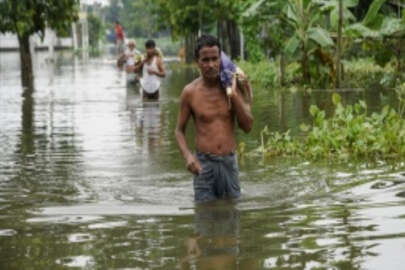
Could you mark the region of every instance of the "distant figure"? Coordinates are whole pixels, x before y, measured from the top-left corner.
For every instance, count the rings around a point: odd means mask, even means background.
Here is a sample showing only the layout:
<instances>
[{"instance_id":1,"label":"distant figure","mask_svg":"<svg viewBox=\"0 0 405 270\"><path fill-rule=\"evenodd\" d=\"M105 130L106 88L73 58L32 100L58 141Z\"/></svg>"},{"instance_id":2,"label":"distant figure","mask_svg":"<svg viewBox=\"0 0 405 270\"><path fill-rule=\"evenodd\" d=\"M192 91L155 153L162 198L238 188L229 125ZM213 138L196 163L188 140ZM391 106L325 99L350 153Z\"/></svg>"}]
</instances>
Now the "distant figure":
<instances>
[{"instance_id":1,"label":"distant figure","mask_svg":"<svg viewBox=\"0 0 405 270\"><path fill-rule=\"evenodd\" d=\"M124 54L126 62L125 64L125 68L127 75L127 82L131 83L135 83L139 81L140 77L135 72L135 64L141 62L142 60L142 55L140 51L136 49L136 43L133 39L128 42L128 48L126 49Z\"/></svg>"},{"instance_id":2,"label":"distant figure","mask_svg":"<svg viewBox=\"0 0 405 270\"><path fill-rule=\"evenodd\" d=\"M182 47L180 48L179 48L178 52L178 56L180 60L181 63L185 63L185 49L186 48Z\"/></svg>"},{"instance_id":3,"label":"distant figure","mask_svg":"<svg viewBox=\"0 0 405 270\"><path fill-rule=\"evenodd\" d=\"M117 54L119 57L121 56L123 52L124 40L124 34L123 29L119 21L117 20L115 23L115 29L116 47Z\"/></svg>"},{"instance_id":4,"label":"distant figure","mask_svg":"<svg viewBox=\"0 0 405 270\"><path fill-rule=\"evenodd\" d=\"M235 132L237 126L247 133L251 130L253 123L253 116L251 112L252 101L251 96L252 89L246 77L240 74L240 83L236 83L236 77L232 81L232 90L229 96L221 81L221 49L219 41L215 37L208 35L202 35L197 42L195 50L195 57L201 76L186 86L183 91L180 98L180 109L175 132L178 145L183 156L188 170L194 174L194 197L196 202L200 203L223 199L229 200L238 199L241 195L238 175L239 173L236 151L237 144ZM192 152L188 147L185 134L189 118L194 119L196 153Z\"/></svg>"},{"instance_id":5,"label":"distant figure","mask_svg":"<svg viewBox=\"0 0 405 270\"><path fill-rule=\"evenodd\" d=\"M159 90L161 82L159 79L165 77L165 70L163 66L163 60L160 53L156 48L156 43L152 40L148 40L145 44L146 54L145 59L140 63L135 65L135 71L142 71L142 77L140 81L143 97L150 99L158 99L159 95Z\"/></svg>"}]
</instances>

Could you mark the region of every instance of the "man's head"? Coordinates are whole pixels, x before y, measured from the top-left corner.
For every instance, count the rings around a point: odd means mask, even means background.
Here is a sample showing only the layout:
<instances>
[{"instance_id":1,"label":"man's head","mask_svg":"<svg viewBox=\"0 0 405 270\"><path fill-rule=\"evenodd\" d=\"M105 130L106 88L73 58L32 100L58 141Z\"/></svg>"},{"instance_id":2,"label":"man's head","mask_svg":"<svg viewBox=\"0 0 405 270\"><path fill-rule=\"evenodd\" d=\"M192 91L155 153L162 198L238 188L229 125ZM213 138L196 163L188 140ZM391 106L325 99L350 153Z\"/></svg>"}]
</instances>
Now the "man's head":
<instances>
[{"instance_id":1,"label":"man's head","mask_svg":"<svg viewBox=\"0 0 405 270\"><path fill-rule=\"evenodd\" d=\"M128 43L128 47L131 49L134 49L136 46L136 44L134 40L130 40Z\"/></svg>"},{"instance_id":2,"label":"man's head","mask_svg":"<svg viewBox=\"0 0 405 270\"><path fill-rule=\"evenodd\" d=\"M202 35L197 41L197 43L194 54L195 54L195 58L200 70L203 77L207 79L217 79L219 75L220 67L220 61L221 49L219 41L214 37L210 35Z\"/></svg>"},{"instance_id":3,"label":"man's head","mask_svg":"<svg viewBox=\"0 0 405 270\"><path fill-rule=\"evenodd\" d=\"M145 43L146 54L149 56L155 55L156 53L155 49L156 45L154 41L155 40L147 40Z\"/></svg>"},{"instance_id":4,"label":"man's head","mask_svg":"<svg viewBox=\"0 0 405 270\"><path fill-rule=\"evenodd\" d=\"M116 27L118 25L120 25L120 23L117 19L115 22Z\"/></svg>"}]
</instances>

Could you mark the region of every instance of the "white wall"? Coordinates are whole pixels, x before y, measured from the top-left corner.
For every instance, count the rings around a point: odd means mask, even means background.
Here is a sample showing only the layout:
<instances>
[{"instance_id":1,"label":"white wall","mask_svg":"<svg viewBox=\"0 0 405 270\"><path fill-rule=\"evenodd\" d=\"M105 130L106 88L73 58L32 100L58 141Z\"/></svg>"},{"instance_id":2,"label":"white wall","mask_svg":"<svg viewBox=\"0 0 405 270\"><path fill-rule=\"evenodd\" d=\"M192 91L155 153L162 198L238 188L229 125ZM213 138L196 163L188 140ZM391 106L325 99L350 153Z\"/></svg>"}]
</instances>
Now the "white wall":
<instances>
[{"instance_id":1,"label":"white wall","mask_svg":"<svg viewBox=\"0 0 405 270\"><path fill-rule=\"evenodd\" d=\"M57 47L72 47L72 37L64 38L57 38L55 32L49 29L46 29L45 34L44 41L37 35L32 35L31 40L32 46L36 49L44 48L48 48L52 44ZM5 34L0 34L0 49L18 49L19 46L17 37L15 34L7 33Z\"/></svg>"}]
</instances>

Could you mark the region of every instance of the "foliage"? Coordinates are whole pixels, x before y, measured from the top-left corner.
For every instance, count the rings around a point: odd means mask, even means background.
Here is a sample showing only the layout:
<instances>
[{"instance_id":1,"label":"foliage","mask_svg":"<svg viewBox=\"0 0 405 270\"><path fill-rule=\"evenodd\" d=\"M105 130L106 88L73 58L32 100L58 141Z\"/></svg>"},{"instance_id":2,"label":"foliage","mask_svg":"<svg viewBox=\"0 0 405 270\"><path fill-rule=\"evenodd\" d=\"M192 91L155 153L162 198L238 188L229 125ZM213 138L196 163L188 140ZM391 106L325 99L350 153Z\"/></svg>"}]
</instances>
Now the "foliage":
<instances>
[{"instance_id":1,"label":"foliage","mask_svg":"<svg viewBox=\"0 0 405 270\"><path fill-rule=\"evenodd\" d=\"M145 0L110 0L110 5L106 6L103 10L107 27L111 30L114 26L114 23L118 20L121 24L127 37L132 38L144 37L151 38L155 38L160 34L167 31L168 27L163 22L156 14L157 5L153 1Z\"/></svg>"},{"instance_id":2,"label":"foliage","mask_svg":"<svg viewBox=\"0 0 405 270\"><path fill-rule=\"evenodd\" d=\"M249 77L250 82L255 85L257 85L263 88L273 87L277 84L279 79L278 70L276 63L268 60L264 60L257 63L253 63L249 61L240 61L236 63Z\"/></svg>"},{"instance_id":3,"label":"foliage","mask_svg":"<svg viewBox=\"0 0 405 270\"><path fill-rule=\"evenodd\" d=\"M343 87L348 88L361 88L365 89L379 85L386 88L393 88L398 85L401 81L405 81L405 76L401 74L396 73L395 69L394 62L390 62L383 66L377 65L373 58L365 58L349 60L344 60L345 75L343 83ZM248 75L251 82L259 89L280 89L280 72L278 64L279 60L273 61L266 59L256 63L249 61L240 61L236 63ZM285 85L287 88L301 86L299 74L300 67L297 62L291 62L286 66L285 79ZM323 87L321 78L320 78L311 82L307 87L314 88L318 88Z\"/></svg>"},{"instance_id":4,"label":"foliage","mask_svg":"<svg viewBox=\"0 0 405 270\"><path fill-rule=\"evenodd\" d=\"M337 31L338 27L339 11L339 0L334 0L330 1L324 0L315 0L316 3L318 3L322 5L321 10L329 12L330 20L331 27L333 31ZM355 21L356 21L356 19L354 15L351 11L350 9L357 6L359 1L357 0L343 0L343 25L345 26Z\"/></svg>"},{"instance_id":5,"label":"foliage","mask_svg":"<svg viewBox=\"0 0 405 270\"><path fill-rule=\"evenodd\" d=\"M126 35L130 37L147 37L149 38L156 37L155 33L157 33L159 28L161 30L166 30L169 28L166 26L161 24L161 22L154 12L155 8L152 1L144 0L132 1L134 0L122 0L123 6L119 13L121 22L125 27Z\"/></svg>"},{"instance_id":6,"label":"foliage","mask_svg":"<svg viewBox=\"0 0 405 270\"><path fill-rule=\"evenodd\" d=\"M251 1L235 0L217 0L213 1L209 0L175 0L171 1L159 0L153 0L156 7L155 10L161 20L165 21L171 28L173 36L176 37L184 36L190 33L196 33L200 30L208 31L208 33L218 20L236 20L243 12Z\"/></svg>"},{"instance_id":7,"label":"foliage","mask_svg":"<svg viewBox=\"0 0 405 270\"><path fill-rule=\"evenodd\" d=\"M201 20L205 24L209 24L213 22L212 15L213 15L212 10L205 2L207 1L187 0L175 0L171 1L157 0L153 0L157 7L156 11L159 17L167 23L170 27L172 34L174 38L183 37L191 33L197 33L199 29Z\"/></svg>"},{"instance_id":8,"label":"foliage","mask_svg":"<svg viewBox=\"0 0 405 270\"><path fill-rule=\"evenodd\" d=\"M405 116L405 83L402 83L402 84L396 87L395 89L398 99L398 112L400 116L404 118Z\"/></svg>"},{"instance_id":9,"label":"foliage","mask_svg":"<svg viewBox=\"0 0 405 270\"><path fill-rule=\"evenodd\" d=\"M321 26L321 12L320 5L315 2L306 0L289 0L284 10L287 20L287 21L294 30L292 35L287 42L285 46L285 51L287 55L300 57L301 69L303 80L305 83L309 83L311 78L311 62L316 61L315 65L319 64L319 61L314 57L320 48L329 48L334 46L334 42L330 36L329 32ZM317 70L318 74L320 71L318 68Z\"/></svg>"},{"instance_id":10,"label":"foliage","mask_svg":"<svg viewBox=\"0 0 405 270\"><path fill-rule=\"evenodd\" d=\"M285 12L289 23L295 30L294 34L288 41L285 49L288 53L292 54L296 52L297 48L301 48L304 50L311 51L309 47L311 42L322 47L333 46L334 44L328 32L324 29L320 27L320 7L311 1L297 0L289 0Z\"/></svg>"},{"instance_id":11,"label":"foliage","mask_svg":"<svg viewBox=\"0 0 405 270\"><path fill-rule=\"evenodd\" d=\"M247 57L250 61L257 62L264 59L266 55L274 57L283 52L287 38L292 33L292 29L286 22L284 13L282 12L286 4L285 0L269 1L260 0L258 1L254 1L244 13L240 22L242 26L245 38L245 45Z\"/></svg>"},{"instance_id":12,"label":"foliage","mask_svg":"<svg viewBox=\"0 0 405 270\"><path fill-rule=\"evenodd\" d=\"M0 1L0 33L9 32L15 33L20 37L25 36L29 36L35 33L39 34L43 37L47 26L55 30L60 34L66 33L71 28L71 22L75 21L78 17L79 0L50 0L46 1L40 0L21 0L17 1L11 0Z\"/></svg>"},{"instance_id":13,"label":"foliage","mask_svg":"<svg viewBox=\"0 0 405 270\"><path fill-rule=\"evenodd\" d=\"M261 146L253 153L258 153L264 156L287 155L299 156L304 158L317 160L322 159L327 159L341 161L345 161L358 158L381 159L400 158L405 156L405 120L402 116L403 110L399 113L389 106L385 106L379 113L375 112L370 115L367 114L367 107L364 101L360 101L353 105L342 105L339 94L334 94L332 100L335 107L334 115L330 118L326 118L326 113L313 104L310 108L310 113L313 118L313 122L310 126L302 124L301 128L306 134L303 139L293 138L289 135L289 131L282 133L276 132L271 134L266 127L261 134ZM402 99L401 104L404 104Z\"/></svg>"},{"instance_id":14,"label":"foliage","mask_svg":"<svg viewBox=\"0 0 405 270\"><path fill-rule=\"evenodd\" d=\"M11 32L17 35L19 43L20 55L21 63L20 61L21 79L22 85L25 89L24 96L30 96L34 89L34 78L32 68L32 62L30 48L30 44L29 37L37 32L43 39L46 27L54 29L58 35L65 36L71 28L71 23L78 19L79 0L21 0L17 1L13 0L2 0L0 3L0 33Z\"/></svg>"},{"instance_id":15,"label":"foliage","mask_svg":"<svg viewBox=\"0 0 405 270\"><path fill-rule=\"evenodd\" d=\"M386 88L391 88L395 87L402 78L400 74L396 73L395 68L391 62L387 63L385 66L381 66L375 63L374 58L363 58L359 59L354 59L350 61L344 61L345 73L345 78L344 85L349 88L368 88L376 85L380 85Z\"/></svg>"},{"instance_id":16,"label":"foliage","mask_svg":"<svg viewBox=\"0 0 405 270\"><path fill-rule=\"evenodd\" d=\"M387 0L374 0L370 6L364 18L361 22L355 23L345 28L345 34L353 38L365 38L380 39L384 37L395 36L399 36L404 34L405 30L405 24L403 20L394 16L384 15L379 13L379 11L383 5Z\"/></svg>"},{"instance_id":17,"label":"foliage","mask_svg":"<svg viewBox=\"0 0 405 270\"><path fill-rule=\"evenodd\" d=\"M102 22L100 18L91 14L89 14L87 18L88 18L89 42L90 46L94 48L97 48L100 40L102 39L104 31L104 28Z\"/></svg>"},{"instance_id":18,"label":"foliage","mask_svg":"<svg viewBox=\"0 0 405 270\"><path fill-rule=\"evenodd\" d=\"M273 89L275 88L279 88L280 82L280 73L279 66L278 62L266 59L256 63L249 61L240 61L236 63L249 77L250 82L256 86L260 88L269 88ZM293 62L289 64L286 68L286 86L290 85L297 81L297 75L299 68L298 64Z\"/></svg>"}]
</instances>

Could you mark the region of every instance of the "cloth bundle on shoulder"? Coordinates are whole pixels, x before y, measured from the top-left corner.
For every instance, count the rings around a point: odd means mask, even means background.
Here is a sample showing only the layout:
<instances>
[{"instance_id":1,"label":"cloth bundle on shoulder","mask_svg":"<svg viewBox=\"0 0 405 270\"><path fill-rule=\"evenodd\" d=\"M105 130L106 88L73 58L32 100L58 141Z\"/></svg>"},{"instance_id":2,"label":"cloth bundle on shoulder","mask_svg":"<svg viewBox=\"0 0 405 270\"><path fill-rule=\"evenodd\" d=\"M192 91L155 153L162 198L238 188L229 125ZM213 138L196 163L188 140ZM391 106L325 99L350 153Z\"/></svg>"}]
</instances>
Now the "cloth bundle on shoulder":
<instances>
[{"instance_id":1,"label":"cloth bundle on shoulder","mask_svg":"<svg viewBox=\"0 0 405 270\"><path fill-rule=\"evenodd\" d=\"M251 97L251 93L247 93L247 89L244 88L244 83L241 81L244 80L245 75L243 71L233 63L231 59L222 51L221 53L220 66L220 79L222 88L225 89L228 97L229 107L230 105L230 97L236 89L237 84L245 97L248 97L250 102Z\"/></svg>"}]
</instances>

